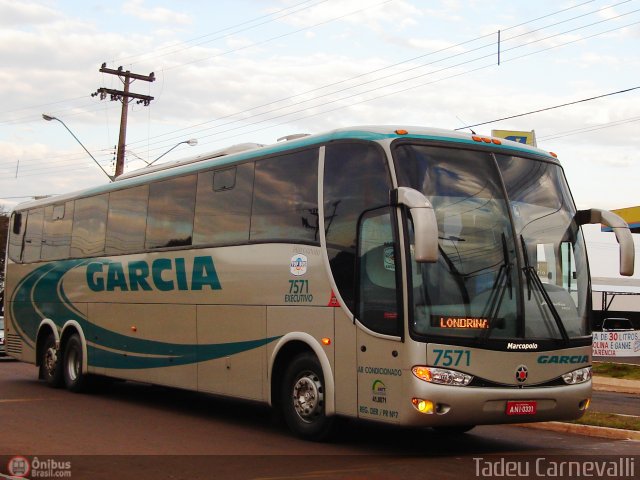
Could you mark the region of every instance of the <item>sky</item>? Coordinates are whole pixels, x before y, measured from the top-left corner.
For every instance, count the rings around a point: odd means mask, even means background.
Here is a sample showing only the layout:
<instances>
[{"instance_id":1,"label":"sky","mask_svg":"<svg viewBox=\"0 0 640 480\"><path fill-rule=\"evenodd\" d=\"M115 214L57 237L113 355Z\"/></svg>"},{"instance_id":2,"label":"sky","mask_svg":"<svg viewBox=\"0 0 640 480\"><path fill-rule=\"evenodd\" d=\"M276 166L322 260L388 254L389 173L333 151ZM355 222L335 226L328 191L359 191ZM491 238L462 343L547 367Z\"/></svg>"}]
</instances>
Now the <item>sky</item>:
<instances>
[{"instance_id":1,"label":"sky","mask_svg":"<svg viewBox=\"0 0 640 480\"><path fill-rule=\"evenodd\" d=\"M444 0L140 0L110 1L0 0L0 204L6 209L35 196L63 193L108 182L106 176L59 121L44 122L42 113L61 119L108 173L112 174L120 121L121 103L90 95L100 88L123 89L119 77L99 72L101 65L143 75L154 73L155 82L134 81L130 91L155 97L148 106L132 104L129 109L125 172L141 168L173 148L160 161L173 161L245 142L268 144L293 133L319 133L339 127L376 124L415 125L452 129L473 125L477 133L490 135L492 129L535 130L539 148L558 153L578 207L612 209L640 205L640 135L640 88L640 66L640 0L495 2ZM593 275L616 276L615 239L593 227L587 230ZM601 98L502 121L495 120L595 97ZM180 143L197 138L197 146Z\"/></svg>"}]
</instances>

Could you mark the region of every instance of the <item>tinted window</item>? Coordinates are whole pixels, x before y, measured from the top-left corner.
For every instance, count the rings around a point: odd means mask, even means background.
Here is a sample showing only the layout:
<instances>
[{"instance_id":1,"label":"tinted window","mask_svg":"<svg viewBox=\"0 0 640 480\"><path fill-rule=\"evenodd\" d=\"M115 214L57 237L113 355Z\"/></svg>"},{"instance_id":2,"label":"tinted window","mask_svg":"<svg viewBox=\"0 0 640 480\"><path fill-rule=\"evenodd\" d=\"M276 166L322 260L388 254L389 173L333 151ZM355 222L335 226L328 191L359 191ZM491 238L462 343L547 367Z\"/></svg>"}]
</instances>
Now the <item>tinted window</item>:
<instances>
[{"instance_id":1,"label":"tinted window","mask_svg":"<svg viewBox=\"0 0 640 480\"><path fill-rule=\"evenodd\" d=\"M39 209L30 210L27 219L26 231L24 241L25 244L22 258L24 262L32 262L40 260L41 247L42 241L42 236L44 213L44 208L37 208Z\"/></svg>"},{"instance_id":2,"label":"tinted window","mask_svg":"<svg viewBox=\"0 0 640 480\"><path fill-rule=\"evenodd\" d=\"M149 189L148 185L132 188L111 193L109 199L108 222L105 251L109 254L118 254L143 250L145 243L145 235Z\"/></svg>"},{"instance_id":3,"label":"tinted window","mask_svg":"<svg viewBox=\"0 0 640 480\"><path fill-rule=\"evenodd\" d=\"M10 259L15 262L21 262L21 257L27 217L27 212L15 212L12 217L12 227L10 231L8 253Z\"/></svg>"},{"instance_id":4,"label":"tinted window","mask_svg":"<svg viewBox=\"0 0 640 480\"><path fill-rule=\"evenodd\" d=\"M195 222L194 227L194 244L198 245L207 244L215 244L219 245L248 242L249 236L254 170L254 163L249 163L228 169L199 173L198 178Z\"/></svg>"},{"instance_id":5,"label":"tinted window","mask_svg":"<svg viewBox=\"0 0 640 480\"><path fill-rule=\"evenodd\" d=\"M65 258L69 256L71 241L72 227L74 207L74 202L71 201L64 204L54 205L49 205L45 209L44 236L41 255L43 260Z\"/></svg>"},{"instance_id":6,"label":"tinted window","mask_svg":"<svg viewBox=\"0 0 640 480\"><path fill-rule=\"evenodd\" d=\"M70 253L72 257L79 257L99 255L103 254L104 250L108 199L108 194L104 194L98 196L81 199L75 201L72 239Z\"/></svg>"},{"instance_id":7,"label":"tinted window","mask_svg":"<svg viewBox=\"0 0 640 480\"><path fill-rule=\"evenodd\" d=\"M390 208L387 207L368 212L361 217L359 245L359 285L358 320L368 328L376 332L389 335L400 335L401 311L399 307L399 300L400 292L397 287L398 270L396 262L397 255Z\"/></svg>"},{"instance_id":8,"label":"tinted window","mask_svg":"<svg viewBox=\"0 0 640 480\"><path fill-rule=\"evenodd\" d=\"M257 161L255 168L255 181L250 240L255 241L292 241L308 243L318 243L317 182L317 166L318 150L314 149Z\"/></svg>"},{"instance_id":9,"label":"tinted window","mask_svg":"<svg viewBox=\"0 0 640 480\"><path fill-rule=\"evenodd\" d=\"M341 296L347 306L353 311L355 290L355 268L358 219L365 210L388 204L391 185L390 178L383 153L376 145L360 143L341 143L326 146L324 177L324 211L327 248L333 276Z\"/></svg>"},{"instance_id":10,"label":"tinted window","mask_svg":"<svg viewBox=\"0 0 640 480\"><path fill-rule=\"evenodd\" d=\"M190 175L151 184L149 188L149 201L146 237L146 248L156 248L192 245L192 240L194 210L196 187L196 175Z\"/></svg>"}]
</instances>

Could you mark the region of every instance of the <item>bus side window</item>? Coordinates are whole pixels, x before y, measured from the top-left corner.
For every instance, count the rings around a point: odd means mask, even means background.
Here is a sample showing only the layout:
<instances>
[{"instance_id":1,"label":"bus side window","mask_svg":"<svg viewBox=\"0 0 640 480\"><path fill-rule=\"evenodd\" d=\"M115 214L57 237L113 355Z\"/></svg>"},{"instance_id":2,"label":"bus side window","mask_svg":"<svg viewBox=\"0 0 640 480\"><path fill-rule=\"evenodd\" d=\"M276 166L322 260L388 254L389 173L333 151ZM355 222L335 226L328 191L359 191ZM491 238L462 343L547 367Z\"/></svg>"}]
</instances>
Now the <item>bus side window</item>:
<instances>
[{"instance_id":1,"label":"bus side window","mask_svg":"<svg viewBox=\"0 0 640 480\"><path fill-rule=\"evenodd\" d=\"M317 193L318 149L315 148L275 157L267 158L256 161L250 236L250 242L277 242L281 241L319 245Z\"/></svg>"},{"instance_id":2,"label":"bus side window","mask_svg":"<svg viewBox=\"0 0 640 480\"><path fill-rule=\"evenodd\" d=\"M96 196L79 199L75 201L70 256L75 257L85 257L104 254L106 226L108 203L108 193Z\"/></svg>"},{"instance_id":3,"label":"bus side window","mask_svg":"<svg viewBox=\"0 0 640 480\"><path fill-rule=\"evenodd\" d=\"M20 263L22 254L24 237L25 233L25 228L28 212L14 212L11 221L12 228L11 229L9 238L8 255L11 260L16 263Z\"/></svg>"},{"instance_id":4,"label":"bus side window","mask_svg":"<svg viewBox=\"0 0 640 480\"><path fill-rule=\"evenodd\" d=\"M42 240L44 213L44 208L38 208L29 211L28 220L26 227L24 242L24 248L22 256L22 261L26 263L39 261L40 259Z\"/></svg>"},{"instance_id":5,"label":"bus side window","mask_svg":"<svg viewBox=\"0 0 640 480\"><path fill-rule=\"evenodd\" d=\"M359 289L357 318L366 327L375 332L390 335L400 335L400 328L402 317L402 312L399 299L400 291L397 287L398 283L398 270L396 260L396 245L389 206L363 214L360 222L358 248L359 278Z\"/></svg>"},{"instance_id":6,"label":"bus side window","mask_svg":"<svg viewBox=\"0 0 640 480\"><path fill-rule=\"evenodd\" d=\"M143 185L110 193L105 251L108 254L125 254L144 250L145 242L145 232L147 221L147 215L149 191L149 185Z\"/></svg>"},{"instance_id":7,"label":"bus side window","mask_svg":"<svg viewBox=\"0 0 640 480\"><path fill-rule=\"evenodd\" d=\"M213 190L216 192L224 191L233 189L235 187L236 179L237 167L233 167L214 172L213 177Z\"/></svg>"},{"instance_id":8,"label":"bus side window","mask_svg":"<svg viewBox=\"0 0 640 480\"><path fill-rule=\"evenodd\" d=\"M198 176L194 225L194 245L223 245L246 244L249 240L249 235L254 176L254 163L250 162L221 170L200 172Z\"/></svg>"},{"instance_id":9,"label":"bus side window","mask_svg":"<svg viewBox=\"0 0 640 480\"><path fill-rule=\"evenodd\" d=\"M50 205L45 208L45 213L44 230L41 255L41 260L49 260L66 258L69 256L72 230L72 224L74 205L74 201L69 201L64 204L56 205Z\"/></svg>"},{"instance_id":10,"label":"bus side window","mask_svg":"<svg viewBox=\"0 0 640 480\"><path fill-rule=\"evenodd\" d=\"M145 247L149 249L192 245L193 229L193 223L196 193L196 175L188 175L150 184L148 213L146 233Z\"/></svg>"}]
</instances>

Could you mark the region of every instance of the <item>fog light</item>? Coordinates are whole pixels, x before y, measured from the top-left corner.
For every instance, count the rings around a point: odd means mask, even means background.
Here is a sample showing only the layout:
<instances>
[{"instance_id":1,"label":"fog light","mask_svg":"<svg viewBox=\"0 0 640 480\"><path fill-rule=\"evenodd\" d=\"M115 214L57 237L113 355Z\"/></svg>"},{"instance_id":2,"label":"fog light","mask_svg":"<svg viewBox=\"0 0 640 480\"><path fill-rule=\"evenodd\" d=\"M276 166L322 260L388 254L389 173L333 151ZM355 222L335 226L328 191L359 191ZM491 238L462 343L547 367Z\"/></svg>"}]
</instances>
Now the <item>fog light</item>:
<instances>
[{"instance_id":1,"label":"fog light","mask_svg":"<svg viewBox=\"0 0 640 480\"><path fill-rule=\"evenodd\" d=\"M426 400L417 398L413 398L412 403L417 410L422 413L426 414L430 414L434 413L434 404L430 400Z\"/></svg>"},{"instance_id":2,"label":"fog light","mask_svg":"<svg viewBox=\"0 0 640 480\"><path fill-rule=\"evenodd\" d=\"M580 402L579 406L579 410L584 411L586 411L590 406L591 398L588 398Z\"/></svg>"}]
</instances>

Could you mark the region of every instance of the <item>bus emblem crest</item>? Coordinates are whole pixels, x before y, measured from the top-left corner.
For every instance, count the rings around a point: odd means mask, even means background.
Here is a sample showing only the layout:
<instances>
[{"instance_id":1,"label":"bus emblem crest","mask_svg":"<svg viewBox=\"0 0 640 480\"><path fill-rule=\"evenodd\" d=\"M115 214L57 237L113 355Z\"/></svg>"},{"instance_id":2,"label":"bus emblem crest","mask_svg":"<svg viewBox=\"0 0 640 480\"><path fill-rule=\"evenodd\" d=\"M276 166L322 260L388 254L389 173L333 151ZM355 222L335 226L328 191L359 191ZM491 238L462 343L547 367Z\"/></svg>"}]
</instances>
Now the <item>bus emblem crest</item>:
<instances>
[{"instance_id":1,"label":"bus emblem crest","mask_svg":"<svg viewBox=\"0 0 640 480\"><path fill-rule=\"evenodd\" d=\"M525 365L521 365L517 367L516 372L516 379L519 383L523 383L527 380L528 374L528 370L526 366Z\"/></svg>"},{"instance_id":2,"label":"bus emblem crest","mask_svg":"<svg viewBox=\"0 0 640 480\"><path fill-rule=\"evenodd\" d=\"M305 274L307 270L307 265L308 261L306 256L302 254L296 254L291 258L290 267L290 272L295 276L300 276Z\"/></svg>"}]
</instances>

